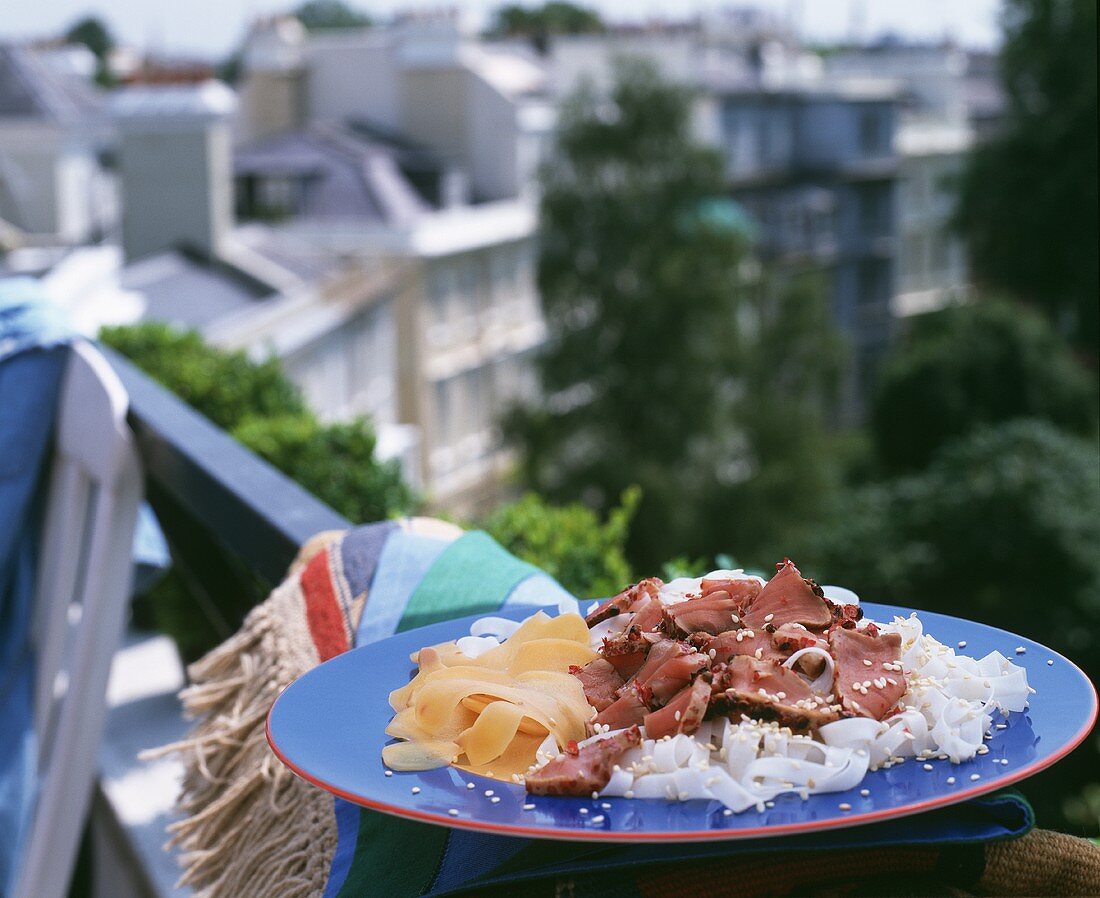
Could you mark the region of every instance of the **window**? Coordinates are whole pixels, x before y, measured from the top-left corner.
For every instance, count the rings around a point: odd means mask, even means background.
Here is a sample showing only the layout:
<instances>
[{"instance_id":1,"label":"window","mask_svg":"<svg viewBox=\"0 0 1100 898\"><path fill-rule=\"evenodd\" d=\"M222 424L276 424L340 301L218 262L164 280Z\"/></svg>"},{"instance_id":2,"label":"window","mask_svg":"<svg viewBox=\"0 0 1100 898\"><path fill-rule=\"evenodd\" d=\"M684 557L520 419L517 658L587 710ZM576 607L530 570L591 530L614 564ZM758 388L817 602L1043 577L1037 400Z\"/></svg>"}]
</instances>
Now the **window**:
<instances>
[{"instance_id":1,"label":"window","mask_svg":"<svg viewBox=\"0 0 1100 898\"><path fill-rule=\"evenodd\" d=\"M859 143L861 152L868 156L884 154L889 148L888 144L889 140L886 115L880 110L874 109L865 109L860 112L859 123Z\"/></svg>"}]
</instances>

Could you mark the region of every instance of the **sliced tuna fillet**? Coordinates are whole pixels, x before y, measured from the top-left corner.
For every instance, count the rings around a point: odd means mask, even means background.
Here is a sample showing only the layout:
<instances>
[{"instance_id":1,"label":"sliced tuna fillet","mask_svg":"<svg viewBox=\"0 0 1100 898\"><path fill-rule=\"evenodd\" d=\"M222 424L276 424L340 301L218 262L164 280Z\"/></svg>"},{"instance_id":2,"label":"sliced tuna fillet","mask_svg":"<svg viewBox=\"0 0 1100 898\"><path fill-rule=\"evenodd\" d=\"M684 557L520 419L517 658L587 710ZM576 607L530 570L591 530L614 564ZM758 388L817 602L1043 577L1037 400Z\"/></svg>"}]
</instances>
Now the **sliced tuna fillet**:
<instances>
[{"instance_id":1,"label":"sliced tuna fillet","mask_svg":"<svg viewBox=\"0 0 1100 898\"><path fill-rule=\"evenodd\" d=\"M714 669L712 692L707 716L737 716L741 714L764 720L773 720L794 730L808 730L840 717L839 706L828 704L812 692L807 682L796 673L771 662L761 661L745 656L736 656L726 665Z\"/></svg>"},{"instance_id":2,"label":"sliced tuna fillet","mask_svg":"<svg viewBox=\"0 0 1100 898\"><path fill-rule=\"evenodd\" d=\"M569 671L580 681L584 689L586 698L591 706L598 711L603 711L616 701L618 691L625 682L614 666L604 658L597 658L582 667L572 666Z\"/></svg>"},{"instance_id":3,"label":"sliced tuna fillet","mask_svg":"<svg viewBox=\"0 0 1100 898\"><path fill-rule=\"evenodd\" d=\"M539 795L563 795L586 796L603 789L610 779L613 767L626 751L640 744L641 736L638 726L632 726L623 732L587 744L583 747L562 753L539 769L525 777L527 792Z\"/></svg>"},{"instance_id":4,"label":"sliced tuna fillet","mask_svg":"<svg viewBox=\"0 0 1100 898\"><path fill-rule=\"evenodd\" d=\"M844 708L855 714L881 720L897 705L907 688L906 680L900 664L901 636L895 633L876 635L853 629L837 628L829 634L830 647L836 663L836 676L834 690Z\"/></svg>"},{"instance_id":5,"label":"sliced tuna fillet","mask_svg":"<svg viewBox=\"0 0 1100 898\"><path fill-rule=\"evenodd\" d=\"M689 684L694 676L709 666L709 656L699 653L689 653L674 656L661 665L643 684L649 690L651 707L658 707L666 703L682 689Z\"/></svg>"},{"instance_id":6,"label":"sliced tuna fillet","mask_svg":"<svg viewBox=\"0 0 1100 898\"><path fill-rule=\"evenodd\" d=\"M706 674L696 678L691 685L685 687L678 693L664 707L645 716L644 722L647 739L656 739L681 733L689 734L698 729L706 714L710 700L711 687Z\"/></svg>"},{"instance_id":7,"label":"sliced tuna fillet","mask_svg":"<svg viewBox=\"0 0 1100 898\"><path fill-rule=\"evenodd\" d=\"M778 566L777 574L771 578L743 615L743 626L755 629L771 626L775 630L786 623L800 623L811 629L821 630L829 626L834 618L820 588L811 580L804 579L795 565L788 559Z\"/></svg>"},{"instance_id":8,"label":"sliced tuna fillet","mask_svg":"<svg viewBox=\"0 0 1100 898\"><path fill-rule=\"evenodd\" d=\"M676 636L686 636L696 632L703 632L715 635L740 626L740 615L744 607L740 600L724 590L715 590L708 594L691 598L664 608L666 632Z\"/></svg>"},{"instance_id":9,"label":"sliced tuna fillet","mask_svg":"<svg viewBox=\"0 0 1100 898\"><path fill-rule=\"evenodd\" d=\"M633 684L629 684L621 690L615 701L597 714L593 721L594 724L606 725L613 729L620 729L642 723L645 715L649 710L646 701L646 690Z\"/></svg>"},{"instance_id":10,"label":"sliced tuna fillet","mask_svg":"<svg viewBox=\"0 0 1100 898\"><path fill-rule=\"evenodd\" d=\"M607 661L612 664L624 681L632 677L645 662L648 654L653 643L643 635L639 629L632 625L624 632L604 640L600 652Z\"/></svg>"},{"instance_id":11,"label":"sliced tuna fillet","mask_svg":"<svg viewBox=\"0 0 1100 898\"><path fill-rule=\"evenodd\" d=\"M782 663L791 653L780 650L773 641L773 635L763 629L757 630L742 629L725 632L711 638L701 650L708 654L714 650L713 663L726 663L735 657L741 655L753 657L760 660Z\"/></svg>"}]
</instances>

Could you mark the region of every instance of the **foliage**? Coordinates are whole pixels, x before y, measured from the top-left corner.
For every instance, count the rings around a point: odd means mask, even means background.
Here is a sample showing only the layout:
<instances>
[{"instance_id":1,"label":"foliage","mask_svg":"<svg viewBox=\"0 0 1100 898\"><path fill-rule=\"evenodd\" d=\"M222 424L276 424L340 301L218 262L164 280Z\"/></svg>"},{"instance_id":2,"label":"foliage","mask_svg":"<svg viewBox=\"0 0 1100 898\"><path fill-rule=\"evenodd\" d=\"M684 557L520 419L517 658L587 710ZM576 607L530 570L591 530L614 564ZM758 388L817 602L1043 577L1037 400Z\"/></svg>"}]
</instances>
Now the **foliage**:
<instances>
[{"instance_id":1,"label":"foliage","mask_svg":"<svg viewBox=\"0 0 1100 898\"><path fill-rule=\"evenodd\" d=\"M114 39L106 25L101 19L95 16L85 16L73 24L65 34L65 41L82 44L93 53L97 61L96 81L100 84L108 87L111 79L108 62L109 56L115 45Z\"/></svg>"},{"instance_id":2,"label":"foliage","mask_svg":"<svg viewBox=\"0 0 1100 898\"><path fill-rule=\"evenodd\" d=\"M362 419L336 424L322 424L310 413L297 388L286 378L277 360L251 361L244 352L229 352L208 346L197 332L176 330L162 323L146 323L130 327L104 328L99 337L201 413L353 522L374 521L412 510L416 500L401 478L395 462L380 462L374 457L375 437L368 423ZM232 634L264 590L235 558L220 555L205 562L228 586L213 593L202 583L190 581L185 565L178 565L136 610L144 621L173 636L186 660L193 660ZM172 519L162 518L170 543L174 537Z\"/></svg>"},{"instance_id":3,"label":"foliage","mask_svg":"<svg viewBox=\"0 0 1100 898\"><path fill-rule=\"evenodd\" d=\"M980 429L943 447L924 472L853 491L836 510L828 527L819 529L817 545L809 551L805 568L821 579L850 586L866 599L950 613L1025 632L1079 662L1095 681L1100 675L1100 458L1095 441L1062 434L1046 421L1017 421ZM1065 822L1059 802L1092 778L1098 760L1095 747L1080 750L1048 775L1048 788L1028 788L1028 795L1049 824ZM1078 819L1074 823L1096 826L1097 820ZM1086 814L1088 805L1079 803L1078 813Z\"/></svg>"},{"instance_id":4,"label":"foliage","mask_svg":"<svg viewBox=\"0 0 1100 898\"><path fill-rule=\"evenodd\" d=\"M351 7L340 0L308 0L295 9L293 14L308 31L333 30L366 27L372 23L369 16Z\"/></svg>"},{"instance_id":5,"label":"foliage","mask_svg":"<svg viewBox=\"0 0 1100 898\"><path fill-rule=\"evenodd\" d=\"M230 432L235 438L279 469L291 474L296 481L353 523L362 523L381 520L413 507L412 493L402 481L397 461L379 462L374 459L376 439L368 421L362 418L346 422L323 425L308 413L264 418L253 416L247 418Z\"/></svg>"},{"instance_id":6,"label":"foliage","mask_svg":"<svg viewBox=\"0 0 1100 898\"><path fill-rule=\"evenodd\" d=\"M558 507L531 493L512 503L496 509L483 524L484 529L513 554L542 568L572 593L581 598L603 597L616 594L632 580L631 569L623 554L626 538L641 497L638 488L629 488L622 494L619 507L611 509L605 523L590 509L579 503Z\"/></svg>"},{"instance_id":7,"label":"foliage","mask_svg":"<svg viewBox=\"0 0 1100 898\"><path fill-rule=\"evenodd\" d=\"M886 470L898 472L923 468L941 445L981 424L993 424L1024 417L1044 419L1069 432L1089 435L1096 427L1096 394L1094 378L1081 367L1052 328L1039 315L1006 302L988 300L969 305L949 307L914 320L911 329L884 366L870 418L878 457Z\"/></svg>"},{"instance_id":8,"label":"foliage","mask_svg":"<svg viewBox=\"0 0 1100 898\"><path fill-rule=\"evenodd\" d=\"M567 102L562 114L557 161L544 171L538 280L551 340L538 363L545 401L512 414L505 429L522 447L527 484L555 501L583 501L602 512L632 482L641 485L643 498L630 535L629 557L640 570L656 570L662 561L677 554L712 555L736 545L746 556L775 535L765 522L777 497L799 498L799 480L817 478L822 444L812 445L818 419L803 396L827 357L830 329L812 285L750 282L747 272L748 243L737 208L726 200L721 157L689 137L690 93L661 81L651 66L624 60L609 101L583 88ZM809 315L804 324L791 325L792 313Z\"/></svg>"},{"instance_id":9,"label":"foliage","mask_svg":"<svg viewBox=\"0 0 1100 898\"><path fill-rule=\"evenodd\" d=\"M967 235L972 269L981 280L1040 307L1065 335L1095 358L1098 338L1098 246L1096 0L1007 0L1003 15L1005 38L1001 55L1002 79L1007 98L1006 118L998 134L972 153L962 184L959 220Z\"/></svg>"},{"instance_id":10,"label":"foliage","mask_svg":"<svg viewBox=\"0 0 1100 898\"><path fill-rule=\"evenodd\" d=\"M521 37L529 39L541 50L545 50L548 37L555 34L571 34L598 33L604 30L603 22L595 10L569 2L551 0L538 7L529 7L511 3L496 9L490 33L498 37Z\"/></svg>"},{"instance_id":11,"label":"foliage","mask_svg":"<svg viewBox=\"0 0 1100 898\"><path fill-rule=\"evenodd\" d=\"M100 339L132 360L153 378L170 389L222 429L231 430L248 417L268 417L307 414L307 409L298 390L285 376L277 359L254 362L243 351L229 352L207 345L196 331L181 331L158 321L131 326L103 328Z\"/></svg>"}]
</instances>

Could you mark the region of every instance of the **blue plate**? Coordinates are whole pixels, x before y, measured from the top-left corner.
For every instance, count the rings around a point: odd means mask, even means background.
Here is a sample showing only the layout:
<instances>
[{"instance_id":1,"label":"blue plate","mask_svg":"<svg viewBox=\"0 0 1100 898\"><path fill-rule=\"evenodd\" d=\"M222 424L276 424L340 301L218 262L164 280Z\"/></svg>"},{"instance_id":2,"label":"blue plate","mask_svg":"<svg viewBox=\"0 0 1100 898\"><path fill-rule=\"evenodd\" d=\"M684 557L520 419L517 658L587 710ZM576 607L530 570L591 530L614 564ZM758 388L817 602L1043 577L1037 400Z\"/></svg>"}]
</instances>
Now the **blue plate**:
<instances>
[{"instance_id":1,"label":"blue plate","mask_svg":"<svg viewBox=\"0 0 1100 898\"><path fill-rule=\"evenodd\" d=\"M1029 683L1036 691L1028 710L1010 715L1005 729L994 729L988 753L958 765L936 760L930 773L914 761L868 774L858 788L845 792L811 796L806 802L793 794L776 798L774 808L725 816L719 802L701 799L682 802L617 798L600 799L528 796L522 787L449 768L387 775L380 752L390 740L383 732L393 714L387 699L390 691L404 684L415 670L408 656L419 648L467 635L476 615L409 631L337 656L294 681L274 703L267 721L267 738L278 757L301 778L347 800L386 813L441 825L504 835L583 841L695 841L762 837L850 826L915 813L959 802L1015 783L1057 762L1084 739L1097 718L1097 694L1084 672L1061 655L1031 640L988 626L938 614L918 612L927 632L949 646L966 640L965 653L979 658L996 649L1027 670ZM911 613L908 609L864 603L867 617L884 622ZM502 615L522 620L532 609L510 609Z\"/></svg>"}]
</instances>

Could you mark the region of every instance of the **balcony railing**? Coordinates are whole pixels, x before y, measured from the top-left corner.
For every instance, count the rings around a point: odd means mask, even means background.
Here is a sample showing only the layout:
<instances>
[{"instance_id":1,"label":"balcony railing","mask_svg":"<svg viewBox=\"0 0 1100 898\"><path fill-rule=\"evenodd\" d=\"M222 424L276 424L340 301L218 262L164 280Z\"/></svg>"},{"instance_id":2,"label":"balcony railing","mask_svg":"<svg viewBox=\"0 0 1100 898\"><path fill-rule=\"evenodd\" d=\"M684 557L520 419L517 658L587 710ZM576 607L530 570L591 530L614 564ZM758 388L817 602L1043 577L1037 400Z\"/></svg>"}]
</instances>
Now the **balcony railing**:
<instances>
[{"instance_id":1,"label":"balcony railing","mask_svg":"<svg viewBox=\"0 0 1100 898\"><path fill-rule=\"evenodd\" d=\"M349 522L112 351L104 350L130 395L130 419L144 467L147 495L171 548L174 569L181 575L197 615L217 615L218 598L233 596L245 607L262 599L270 585L280 582L302 544L318 532L349 527ZM143 764L136 759L140 750L179 740L188 730L175 692L184 684L184 671L168 638L132 630L113 662L108 721L100 759L101 779L91 813L91 869L89 893L95 898L187 898L191 890L174 886L179 872L174 858L163 850L165 824L171 821L182 769L174 758ZM223 621L227 637L234 623Z\"/></svg>"}]
</instances>

